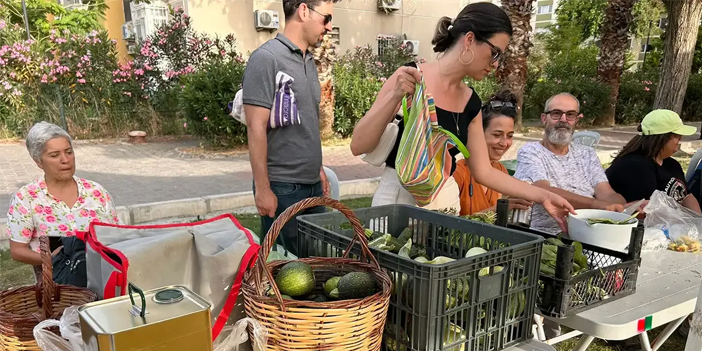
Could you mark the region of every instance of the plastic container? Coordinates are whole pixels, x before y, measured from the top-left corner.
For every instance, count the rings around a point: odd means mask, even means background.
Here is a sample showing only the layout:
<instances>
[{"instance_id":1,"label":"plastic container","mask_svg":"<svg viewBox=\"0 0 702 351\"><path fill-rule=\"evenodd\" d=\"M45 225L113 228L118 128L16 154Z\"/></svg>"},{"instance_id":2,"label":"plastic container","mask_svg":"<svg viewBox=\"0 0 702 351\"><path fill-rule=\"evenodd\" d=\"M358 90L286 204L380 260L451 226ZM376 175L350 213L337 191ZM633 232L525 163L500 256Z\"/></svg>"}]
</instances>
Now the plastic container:
<instances>
[{"instance_id":1,"label":"plastic container","mask_svg":"<svg viewBox=\"0 0 702 351\"><path fill-rule=\"evenodd\" d=\"M581 209L577 211L577 215L569 214L568 223L568 234L571 239L576 241L614 250L625 252L630 242L632 228L637 228L638 220L632 219L630 215L611 211L591 209ZM589 224L587 220L595 218L602 219L610 219L616 221L624 221L631 218L631 224L605 224L599 223L593 224Z\"/></svg>"},{"instance_id":2,"label":"plastic container","mask_svg":"<svg viewBox=\"0 0 702 351\"><path fill-rule=\"evenodd\" d=\"M456 259L450 262L436 265L421 263L394 253L374 248L370 250L393 280L393 285L382 350L432 351L487 350L499 350L513 346L532 337L532 324L538 285L538 270L543 238L515 230L485 224L405 205L389 205L353 211L366 227L396 237L411 225L413 245L422 245L426 249L428 258L443 256ZM298 245L300 257L340 257L351 241L352 232L343 214L338 213L298 216ZM464 259L467 251L476 246L481 246L489 252ZM360 251L354 247L351 255L359 255Z\"/></svg>"},{"instance_id":3,"label":"plastic container","mask_svg":"<svg viewBox=\"0 0 702 351\"><path fill-rule=\"evenodd\" d=\"M558 247L555 275L549 275L539 272L539 286L536 304L541 314L555 318L564 318L635 293L639 268L641 260L640 256L645 229L641 226L630 228L629 237L629 243L623 252L581 242L583 249L583 253L587 258L589 270L574 276L572 271L574 250L571 239L561 238L562 242L569 245ZM558 236L522 227L507 224L506 215L508 208L507 203L500 200L497 207L497 224L528 233L541 236L546 239Z\"/></svg>"}]
</instances>

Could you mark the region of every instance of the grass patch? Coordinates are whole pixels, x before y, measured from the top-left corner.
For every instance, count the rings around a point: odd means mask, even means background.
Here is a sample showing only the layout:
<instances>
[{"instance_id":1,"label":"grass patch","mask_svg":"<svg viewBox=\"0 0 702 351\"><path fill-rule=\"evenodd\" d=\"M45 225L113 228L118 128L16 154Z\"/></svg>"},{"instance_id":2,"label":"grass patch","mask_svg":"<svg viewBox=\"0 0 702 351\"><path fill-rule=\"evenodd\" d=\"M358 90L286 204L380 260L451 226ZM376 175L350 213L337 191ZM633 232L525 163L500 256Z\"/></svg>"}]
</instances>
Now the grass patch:
<instances>
[{"instance_id":1,"label":"grass patch","mask_svg":"<svg viewBox=\"0 0 702 351\"><path fill-rule=\"evenodd\" d=\"M257 214L235 214L234 215L241 224L245 227L250 230L255 234L260 235L261 226L260 225L260 216ZM353 198L340 201L345 205L352 209L366 208L371 207L372 197L363 197L359 198Z\"/></svg>"},{"instance_id":2,"label":"grass patch","mask_svg":"<svg viewBox=\"0 0 702 351\"><path fill-rule=\"evenodd\" d=\"M0 250L0 291L15 287L34 284L34 275L32 267L26 264L17 262L11 259L9 250Z\"/></svg>"}]
</instances>

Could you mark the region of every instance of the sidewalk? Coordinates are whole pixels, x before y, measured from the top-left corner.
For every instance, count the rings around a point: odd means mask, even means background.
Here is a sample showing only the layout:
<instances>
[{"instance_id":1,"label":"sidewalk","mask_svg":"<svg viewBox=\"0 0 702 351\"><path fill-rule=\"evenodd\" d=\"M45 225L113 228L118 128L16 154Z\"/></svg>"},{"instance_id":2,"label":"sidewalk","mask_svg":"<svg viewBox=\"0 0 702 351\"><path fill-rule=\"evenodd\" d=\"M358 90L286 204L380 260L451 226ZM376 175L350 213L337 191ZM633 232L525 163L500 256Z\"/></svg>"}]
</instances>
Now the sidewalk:
<instances>
[{"instance_id":1,"label":"sidewalk","mask_svg":"<svg viewBox=\"0 0 702 351\"><path fill-rule=\"evenodd\" d=\"M75 141L77 175L100 183L112 194L116 206L123 206L233 193L251 190L252 182L248 153L244 151L225 156L201 156L181 151L200 145L196 139L165 142L155 142L139 145L134 145L121 141L96 142L92 141ZM23 143L11 144L0 144L0 218L5 218L11 196L21 187L42 174L30 157ZM348 145L323 147L324 165L334 170L340 181L365 179L379 177L382 173L382 169L367 164L351 154ZM635 127L616 127L596 130L603 136L598 147L598 154L603 162L607 162L612 153L622 148L636 133ZM543 131L537 129L525 135L516 137L512 147L503 158L507 160L516 158L518 149L526 143L541 139ZM698 134L683 139L683 150L689 152L702 146L702 142L697 141ZM698 128L700 123L694 123Z\"/></svg>"},{"instance_id":2,"label":"sidewalk","mask_svg":"<svg viewBox=\"0 0 702 351\"><path fill-rule=\"evenodd\" d=\"M102 184L112 194L116 206L123 206L248 191L252 189L252 176L247 152L236 153L230 156L219 156L205 157L182 152L181 150L198 146L198 140L183 140L174 142L152 143L133 145L119 141L102 143L78 141L74 143L76 155L76 175ZM41 171L31 159L23 144L0 144L0 218L5 218L11 197L21 186L42 175ZM373 178L381 175L382 169L371 166L351 154L348 146L324 147L324 165L330 167L337 175L340 181Z\"/></svg>"}]
</instances>

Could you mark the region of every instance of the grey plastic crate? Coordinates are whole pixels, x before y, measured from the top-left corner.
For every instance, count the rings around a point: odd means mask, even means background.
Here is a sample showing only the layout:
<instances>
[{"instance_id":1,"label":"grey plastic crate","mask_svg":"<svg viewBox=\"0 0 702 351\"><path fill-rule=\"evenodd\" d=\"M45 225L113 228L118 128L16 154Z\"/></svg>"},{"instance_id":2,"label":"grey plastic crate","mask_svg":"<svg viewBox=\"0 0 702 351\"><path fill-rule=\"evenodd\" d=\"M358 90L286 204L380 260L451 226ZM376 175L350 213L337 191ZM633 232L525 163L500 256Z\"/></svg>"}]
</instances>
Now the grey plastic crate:
<instances>
[{"instance_id":1,"label":"grey plastic crate","mask_svg":"<svg viewBox=\"0 0 702 351\"><path fill-rule=\"evenodd\" d=\"M404 205L390 205L353 211L366 228L388 233L396 237L408 226L412 226L412 243L424 246L429 258L444 256L457 260L439 265L423 264L388 251L370 249L394 282L384 340L383 350L441 351L464 350L480 351L499 350L513 346L532 337L532 324L537 292L539 265L543 238L511 229L476 222ZM298 217L299 234L298 243L299 257L340 257L351 241L352 231L344 215L338 212ZM488 253L463 259L468 250L477 246L483 247ZM358 257L361 248L353 247L351 255ZM479 276L480 270L486 268L488 275ZM392 340L399 340L400 345L392 346ZM499 272L494 266L502 266Z\"/></svg>"}]
</instances>

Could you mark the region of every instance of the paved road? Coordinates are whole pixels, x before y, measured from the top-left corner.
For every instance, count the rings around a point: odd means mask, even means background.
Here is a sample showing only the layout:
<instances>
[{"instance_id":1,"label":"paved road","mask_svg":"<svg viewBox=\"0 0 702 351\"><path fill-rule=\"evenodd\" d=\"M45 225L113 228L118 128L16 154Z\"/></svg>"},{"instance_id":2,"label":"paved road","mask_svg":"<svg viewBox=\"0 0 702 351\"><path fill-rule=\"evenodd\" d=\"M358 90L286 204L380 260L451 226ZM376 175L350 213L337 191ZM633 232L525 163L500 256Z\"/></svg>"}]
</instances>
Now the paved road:
<instances>
[{"instance_id":1,"label":"paved road","mask_svg":"<svg viewBox=\"0 0 702 351\"><path fill-rule=\"evenodd\" d=\"M116 205L129 205L221 194L251 190L251 176L248 153L240 152L225 156L204 157L181 151L198 146L198 142L193 139L169 142L156 142L140 145L133 145L118 141L98 143L94 142L75 142L77 175L100 183L107 188L115 200ZM30 158L23 144L0 144L0 218L5 217L11 195L28 182L42 174ZM341 181L378 177L383 171L367 164L351 154L348 146L324 147L324 164L334 170ZM635 128L626 127L613 130L599 130L603 138L599 148L605 150L618 150L636 133ZM515 159L519 148L525 143L532 140L517 138L504 159ZM536 131L526 136L540 139L542 131ZM689 140L698 138L692 135Z\"/></svg>"},{"instance_id":2,"label":"paved road","mask_svg":"<svg viewBox=\"0 0 702 351\"><path fill-rule=\"evenodd\" d=\"M203 157L179 151L198 146L198 141L181 141L133 145L123 142L100 143L80 142L75 143L77 175L97 182L106 187L115 200L116 205L129 205L221 194L251 190L252 177L247 153L243 152L227 156ZM24 185L42 174L29 156L23 144L0 144L0 218L4 218L8 207L11 195ZM367 164L352 155L347 146L324 147L324 164L335 171L341 181L378 177L383 170Z\"/></svg>"}]
</instances>

